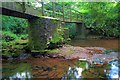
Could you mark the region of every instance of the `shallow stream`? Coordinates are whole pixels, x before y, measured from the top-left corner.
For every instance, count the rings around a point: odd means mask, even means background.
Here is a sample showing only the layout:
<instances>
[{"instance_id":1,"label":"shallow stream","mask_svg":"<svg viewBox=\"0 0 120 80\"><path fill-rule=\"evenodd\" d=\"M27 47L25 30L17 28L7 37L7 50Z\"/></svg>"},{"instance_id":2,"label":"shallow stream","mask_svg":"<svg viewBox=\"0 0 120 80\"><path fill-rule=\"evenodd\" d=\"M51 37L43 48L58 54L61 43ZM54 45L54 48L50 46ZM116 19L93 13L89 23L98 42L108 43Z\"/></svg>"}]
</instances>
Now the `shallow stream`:
<instances>
[{"instance_id":1,"label":"shallow stream","mask_svg":"<svg viewBox=\"0 0 120 80\"><path fill-rule=\"evenodd\" d=\"M3 61L2 66L2 79L6 79L15 80L19 78L23 79L21 80L26 80L26 79L30 80L34 78L35 79L39 79L41 80L46 78L47 79L53 78L61 80L79 80L81 79L86 80L88 78L99 80L111 80L113 78L119 78L120 69L120 64L119 59L114 60L101 66L92 65L85 61L75 60L71 60L56 58L31 58L23 60L7 61ZM90 46L90 45L94 47L94 46L107 48L114 49L118 49L118 41L116 40L109 40L108 42L105 40L99 41L99 40L94 42L90 41L82 41L84 42L78 41L72 42L71 45L77 46L81 46L85 47ZM116 53L115 51L114 53Z\"/></svg>"}]
</instances>

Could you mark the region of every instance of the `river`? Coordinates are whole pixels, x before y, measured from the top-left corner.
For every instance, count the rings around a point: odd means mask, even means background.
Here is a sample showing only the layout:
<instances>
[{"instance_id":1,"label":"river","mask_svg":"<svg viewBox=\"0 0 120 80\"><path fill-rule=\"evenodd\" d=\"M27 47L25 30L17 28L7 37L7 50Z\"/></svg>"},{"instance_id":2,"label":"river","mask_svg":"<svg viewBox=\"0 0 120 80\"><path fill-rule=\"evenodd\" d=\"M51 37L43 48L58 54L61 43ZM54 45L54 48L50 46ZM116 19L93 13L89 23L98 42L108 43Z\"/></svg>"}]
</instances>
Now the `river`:
<instances>
[{"instance_id":1,"label":"river","mask_svg":"<svg viewBox=\"0 0 120 80\"><path fill-rule=\"evenodd\" d=\"M86 40L71 40L69 43L70 45L75 46L88 47L102 47L108 49L112 49L118 51L120 49L120 45L118 44L120 44L120 40L116 39L90 39Z\"/></svg>"},{"instance_id":2,"label":"river","mask_svg":"<svg viewBox=\"0 0 120 80\"><path fill-rule=\"evenodd\" d=\"M119 76L120 68L119 70L120 65L119 60L115 60L102 66L95 66L91 65L87 62L86 61L74 60L70 60L58 58L29 58L27 59L22 60L8 61L3 61L2 66L2 79L6 79L15 80L19 78L21 78L21 80L25 80L27 79L29 80L34 79L38 79L40 80L45 79L47 80L51 78L62 80L77 80L89 78L94 79L100 80L103 79L111 80L113 78L118 78ZM76 46L88 47L91 46L103 47L109 49L118 50L118 40L73 40L72 42L71 40L71 45Z\"/></svg>"}]
</instances>

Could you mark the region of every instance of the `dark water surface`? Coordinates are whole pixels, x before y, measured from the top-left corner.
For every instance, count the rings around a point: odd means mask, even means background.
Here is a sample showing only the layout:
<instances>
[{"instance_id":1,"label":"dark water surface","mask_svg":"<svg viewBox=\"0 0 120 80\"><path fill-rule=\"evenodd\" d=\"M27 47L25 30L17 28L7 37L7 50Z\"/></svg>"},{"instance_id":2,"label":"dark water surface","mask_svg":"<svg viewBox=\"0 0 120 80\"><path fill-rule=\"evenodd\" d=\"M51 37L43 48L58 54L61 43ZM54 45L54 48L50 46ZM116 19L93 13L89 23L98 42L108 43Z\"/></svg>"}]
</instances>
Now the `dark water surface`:
<instances>
[{"instance_id":1,"label":"dark water surface","mask_svg":"<svg viewBox=\"0 0 120 80\"><path fill-rule=\"evenodd\" d=\"M86 47L103 47L107 49L113 49L118 51L119 49L120 51L120 40L116 39L106 40L108 39L90 39L86 40L72 40L69 44L73 46L77 46Z\"/></svg>"},{"instance_id":2,"label":"dark water surface","mask_svg":"<svg viewBox=\"0 0 120 80\"><path fill-rule=\"evenodd\" d=\"M47 80L50 78L55 78L61 80L80 80L81 78L85 80L88 78L94 80L111 80L111 78L117 78L119 77L120 69L119 71L120 65L119 60L113 61L102 66L97 66L91 65L87 62L86 61L74 60L69 60L57 58L53 59L54 58L28 58L30 59L22 60L8 61L4 61L2 64L2 77L3 79L14 80L27 80L36 79L43 80L47 78ZM118 49L118 40L104 40L98 41L100 40L91 41L81 40L83 41L73 40L75 41L71 41L71 45L77 46L92 47L90 46L97 47L103 47L109 49L111 49L110 48L115 50ZM19 79L20 78L22 79Z\"/></svg>"}]
</instances>

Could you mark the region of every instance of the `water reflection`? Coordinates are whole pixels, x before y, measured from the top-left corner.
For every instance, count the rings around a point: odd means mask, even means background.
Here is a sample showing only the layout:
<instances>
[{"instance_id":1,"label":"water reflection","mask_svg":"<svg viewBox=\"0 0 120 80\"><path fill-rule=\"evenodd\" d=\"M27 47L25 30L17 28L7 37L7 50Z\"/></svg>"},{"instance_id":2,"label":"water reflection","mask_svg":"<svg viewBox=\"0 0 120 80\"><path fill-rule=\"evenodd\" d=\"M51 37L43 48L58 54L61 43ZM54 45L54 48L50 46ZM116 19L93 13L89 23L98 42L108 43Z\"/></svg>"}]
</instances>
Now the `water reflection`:
<instances>
[{"instance_id":1,"label":"water reflection","mask_svg":"<svg viewBox=\"0 0 120 80\"><path fill-rule=\"evenodd\" d=\"M87 62L83 61L83 62L78 60L76 65L72 67L69 67L68 72L65 74L64 75L62 78L62 80L79 80L85 78L96 78L111 80L114 78L114 79L118 79L119 77L120 68L119 70L120 63L119 65L118 61L113 61L108 64L102 66L96 67L98 66L89 66L89 64Z\"/></svg>"},{"instance_id":2,"label":"water reflection","mask_svg":"<svg viewBox=\"0 0 120 80\"><path fill-rule=\"evenodd\" d=\"M120 72L119 68L118 64L119 65L118 61L114 61L110 63L111 65L111 69L107 71L107 74L106 75L108 76L108 80L110 80L114 78L117 78L118 80L119 76L119 72Z\"/></svg>"},{"instance_id":3,"label":"water reflection","mask_svg":"<svg viewBox=\"0 0 120 80\"><path fill-rule=\"evenodd\" d=\"M76 80L81 78L82 77L82 73L83 69L78 67L69 67L67 75L62 78L62 80L67 80L76 79Z\"/></svg>"},{"instance_id":4,"label":"water reflection","mask_svg":"<svg viewBox=\"0 0 120 80\"><path fill-rule=\"evenodd\" d=\"M29 64L25 63L18 63L20 64L16 63L15 64L13 63L7 63L3 65L3 69L2 72L3 70L2 75L3 73L2 79L16 80L27 80L25 79L30 80L31 76L31 69Z\"/></svg>"},{"instance_id":5,"label":"water reflection","mask_svg":"<svg viewBox=\"0 0 120 80\"><path fill-rule=\"evenodd\" d=\"M14 80L18 79L22 80L26 80L26 78L29 80L30 80L31 77L30 72L20 72L22 73L18 72L14 75L9 77L10 80Z\"/></svg>"},{"instance_id":6,"label":"water reflection","mask_svg":"<svg viewBox=\"0 0 120 80\"><path fill-rule=\"evenodd\" d=\"M78 67L73 68L69 67L68 74L68 75L72 73L75 77L75 78L79 78L83 75L82 74L83 69Z\"/></svg>"},{"instance_id":7,"label":"water reflection","mask_svg":"<svg viewBox=\"0 0 120 80\"><path fill-rule=\"evenodd\" d=\"M88 63L84 61L80 61L78 60L76 65L72 67L69 67L67 74L65 74L62 78L62 80L74 80L72 79L77 80L83 79L82 78L82 72L87 69L88 69Z\"/></svg>"},{"instance_id":8,"label":"water reflection","mask_svg":"<svg viewBox=\"0 0 120 80\"><path fill-rule=\"evenodd\" d=\"M118 61L113 61L108 64L108 65L106 64L98 67L98 66L89 65L88 62L84 61L77 60L79 61L75 61L73 65L67 65L67 68L64 67L63 63L58 65L58 64L59 63L53 64L57 66L50 66L52 65L47 66L47 67L40 63L39 64L37 63L39 65L33 66L31 68L31 63L4 63L3 66L2 72L3 76L3 80L7 79L7 80L11 79L9 80L27 80L25 79L30 80L32 78L36 78L36 76L41 77L41 75L46 78L47 77L51 78L52 76L53 78L53 72L55 76L55 78L57 78L56 75L60 76L61 79L62 73L64 73L63 77L62 76L62 80L79 80L85 78L107 78L108 80L112 80L112 78L118 78L119 76L120 68L119 70L120 63L119 65ZM47 63L46 58L44 61L45 65ZM70 64L68 60L66 63L66 64ZM53 63L54 58L51 62L49 63ZM36 64L36 60L35 58L35 62ZM38 61L40 62L39 58ZM66 71L65 74L64 71L65 71ZM69 70L64 70L67 69ZM41 67L42 65L42 69ZM61 68L62 66L62 70ZM58 74L59 73L61 74Z\"/></svg>"}]
</instances>

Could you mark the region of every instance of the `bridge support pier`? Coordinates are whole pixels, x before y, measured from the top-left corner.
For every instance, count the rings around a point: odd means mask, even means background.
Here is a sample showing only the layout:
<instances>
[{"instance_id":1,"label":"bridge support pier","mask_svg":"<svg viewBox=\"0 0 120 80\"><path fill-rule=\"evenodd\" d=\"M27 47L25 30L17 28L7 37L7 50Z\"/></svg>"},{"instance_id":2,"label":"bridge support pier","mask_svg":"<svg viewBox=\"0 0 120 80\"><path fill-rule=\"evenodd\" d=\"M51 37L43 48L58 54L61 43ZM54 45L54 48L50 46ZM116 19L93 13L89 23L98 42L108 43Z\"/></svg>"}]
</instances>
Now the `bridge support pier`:
<instances>
[{"instance_id":1,"label":"bridge support pier","mask_svg":"<svg viewBox=\"0 0 120 80\"><path fill-rule=\"evenodd\" d=\"M86 31L85 28L84 23L76 23L76 30L77 36L74 38L79 39L85 39L86 37L85 33L86 35Z\"/></svg>"},{"instance_id":2,"label":"bridge support pier","mask_svg":"<svg viewBox=\"0 0 120 80\"><path fill-rule=\"evenodd\" d=\"M29 29L28 33L29 35L29 43L30 49L35 50L42 50L48 47L47 46L48 41L51 37L53 33L57 27L60 27L60 25L59 25L61 22L55 19L41 18L35 18L31 19L28 19Z\"/></svg>"}]
</instances>

